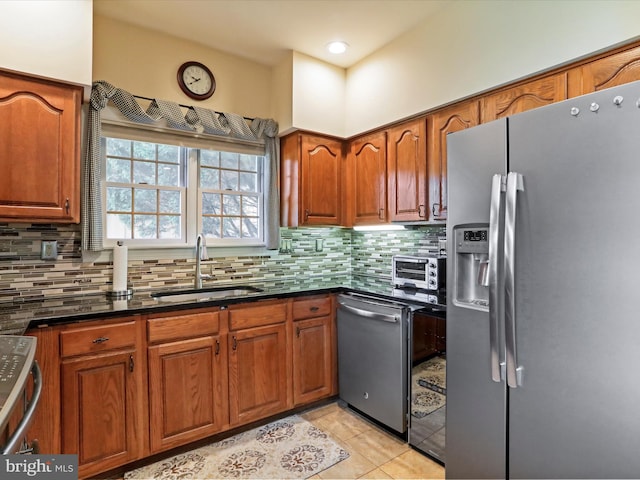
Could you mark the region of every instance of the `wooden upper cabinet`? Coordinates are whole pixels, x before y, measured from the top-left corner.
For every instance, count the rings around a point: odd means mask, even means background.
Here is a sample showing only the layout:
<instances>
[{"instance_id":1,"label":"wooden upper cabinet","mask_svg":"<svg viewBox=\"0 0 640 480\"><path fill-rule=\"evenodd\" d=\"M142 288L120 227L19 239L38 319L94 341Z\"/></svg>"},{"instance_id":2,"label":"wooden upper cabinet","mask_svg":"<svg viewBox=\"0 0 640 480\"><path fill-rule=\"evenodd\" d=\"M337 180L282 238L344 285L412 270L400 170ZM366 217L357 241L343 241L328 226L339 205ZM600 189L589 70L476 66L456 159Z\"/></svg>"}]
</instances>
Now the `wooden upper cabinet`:
<instances>
[{"instance_id":1,"label":"wooden upper cabinet","mask_svg":"<svg viewBox=\"0 0 640 480\"><path fill-rule=\"evenodd\" d=\"M482 107L481 111L482 123L487 122L536 108L567 99L567 73L561 73L546 77L521 85L509 88L481 98Z\"/></svg>"},{"instance_id":2,"label":"wooden upper cabinet","mask_svg":"<svg viewBox=\"0 0 640 480\"><path fill-rule=\"evenodd\" d=\"M387 131L387 183L388 193L389 221L413 221L428 220L428 214L426 206L427 194L426 122L424 118L419 118L391 128Z\"/></svg>"},{"instance_id":3,"label":"wooden upper cabinet","mask_svg":"<svg viewBox=\"0 0 640 480\"><path fill-rule=\"evenodd\" d=\"M640 46L616 53L607 56L590 62L569 71L569 85L570 87L569 96L572 97L597 91L631 82L640 80Z\"/></svg>"},{"instance_id":4,"label":"wooden upper cabinet","mask_svg":"<svg viewBox=\"0 0 640 480\"><path fill-rule=\"evenodd\" d=\"M354 139L350 144L349 160L351 187L346 190L351 222L354 225L387 223L387 133L383 131Z\"/></svg>"},{"instance_id":5,"label":"wooden upper cabinet","mask_svg":"<svg viewBox=\"0 0 640 480\"><path fill-rule=\"evenodd\" d=\"M82 95L82 88L13 74L0 72L0 163L0 221L78 223L80 215L80 111Z\"/></svg>"},{"instance_id":6,"label":"wooden upper cabinet","mask_svg":"<svg viewBox=\"0 0 640 480\"><path fill-rule=\"evenodd\" d=\"M296 133L285 137L281 141L281 226L341 225L342 217L342 198L343 164L342 140L302 133Z\"/></svg>"},{"instance_id":7,"label":"wooden upper cabinet","mask_svg":"<svg viewBox=\"0 0 640 480\"><path fill-rule=\"evenodd\" d=\"M478 101L474 100L454 105L436 112L427 118L430 125L430 146L428 160L429 184L429 212L433 220L446 220L447 212L447 155L446 138L447 134L458 131L478 125L480 118Z\"/></svg>"}]
</instances>

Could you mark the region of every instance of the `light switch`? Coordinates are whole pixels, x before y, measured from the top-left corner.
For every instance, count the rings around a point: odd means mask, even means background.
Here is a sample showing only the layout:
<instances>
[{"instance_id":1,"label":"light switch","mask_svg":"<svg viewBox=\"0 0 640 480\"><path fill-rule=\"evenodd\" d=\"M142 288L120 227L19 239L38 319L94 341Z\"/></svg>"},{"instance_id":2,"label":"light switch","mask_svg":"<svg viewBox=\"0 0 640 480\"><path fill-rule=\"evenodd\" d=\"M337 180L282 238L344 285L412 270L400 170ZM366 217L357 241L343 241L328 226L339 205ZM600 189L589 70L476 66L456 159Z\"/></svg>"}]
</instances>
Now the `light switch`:
<instances>
[{"instance_id":1,"label":"light switch","mask_svg":"<svg viewBox=\"0 0 640 480\"><path fill-rule=\"evenodd\" d=\"M41 241L41 260L56 260L58 255L57 246L57 241Z\"/></svg>"}]
</instances>

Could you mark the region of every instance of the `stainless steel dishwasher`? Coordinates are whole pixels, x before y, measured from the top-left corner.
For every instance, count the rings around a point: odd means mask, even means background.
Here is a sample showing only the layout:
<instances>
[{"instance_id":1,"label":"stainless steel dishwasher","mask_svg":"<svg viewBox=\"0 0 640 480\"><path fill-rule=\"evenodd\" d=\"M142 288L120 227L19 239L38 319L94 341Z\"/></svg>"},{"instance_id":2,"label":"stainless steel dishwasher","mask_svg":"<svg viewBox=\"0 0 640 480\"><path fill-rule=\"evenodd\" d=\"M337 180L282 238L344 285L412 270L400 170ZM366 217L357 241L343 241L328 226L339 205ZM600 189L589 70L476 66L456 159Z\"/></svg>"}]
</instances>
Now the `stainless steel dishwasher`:
<instances>
[{"instance_id":1,"label":"stainless steel dishwasher","mask_svg":"<svg viewBox=\"0 0 640 480\"><path fill-rule=\"evenodd\" d=\"M339 397L350 406L397 432L405 434L407 426L407 370L408 366L407 355L408 345L407 338L408 324L411 312L421 307L359 294L340 294L338 298L337 322L338 330L338 359Z\"/></svg>"}]
</instances>

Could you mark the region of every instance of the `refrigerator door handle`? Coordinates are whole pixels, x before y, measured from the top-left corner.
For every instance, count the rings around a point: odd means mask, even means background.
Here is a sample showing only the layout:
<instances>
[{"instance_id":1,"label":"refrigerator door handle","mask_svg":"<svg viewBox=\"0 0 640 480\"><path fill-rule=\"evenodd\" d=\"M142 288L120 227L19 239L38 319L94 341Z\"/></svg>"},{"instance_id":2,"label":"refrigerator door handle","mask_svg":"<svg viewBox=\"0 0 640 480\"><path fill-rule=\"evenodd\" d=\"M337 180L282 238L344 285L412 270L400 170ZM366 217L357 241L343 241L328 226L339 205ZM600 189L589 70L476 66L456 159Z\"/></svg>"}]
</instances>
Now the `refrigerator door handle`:
<instances>
[{"instance_id":1,"label":"refrigerator door handle","mask_svg":"<svg viewBox=\"0 0 640 480\"><path fill-rule=\"evenodd\" d=\"M505 341L506 351L507 385L512 388L516 388L522 385L522 378L523 368L517 364L516 337L515 296L515 238L516 218L518 191L524 192L524 184L522 175L515 172L509 172L507 178L505 213L504 257L505 267L505 285L504 289L505 303Z\"/></svg>"},{"instance_id":2,"label":"refrigerator door handle","mask_svg":"<svg viewBox=\"0 0 640 480\"><path fill-rule=\"evenodd\" d=\"M489 235L489 248L488 252L489 260L488 271L489 285L489 319L491 375L493 381L499 383L505 378L501 364L500 333L501 315L503 311L501 307L504 302L503 293L499 287L499 277L500 227L500 213L503 195L502 194L506 189L506 176L499 174L495 174L492 180L490 210Z\"/></svg>"}]
</instances>

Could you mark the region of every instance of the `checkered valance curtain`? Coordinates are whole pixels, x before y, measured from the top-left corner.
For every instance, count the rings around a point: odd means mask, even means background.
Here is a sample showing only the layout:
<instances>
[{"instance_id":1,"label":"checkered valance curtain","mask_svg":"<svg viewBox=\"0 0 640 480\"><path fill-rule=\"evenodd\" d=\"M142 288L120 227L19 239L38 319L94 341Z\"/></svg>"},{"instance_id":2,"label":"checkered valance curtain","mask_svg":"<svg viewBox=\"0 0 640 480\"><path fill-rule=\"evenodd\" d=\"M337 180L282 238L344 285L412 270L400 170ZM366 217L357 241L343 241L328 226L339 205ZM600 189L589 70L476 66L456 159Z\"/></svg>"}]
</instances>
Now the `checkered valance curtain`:
<instances>
[{"instance_id":1,"label":"checkered valance curtain","mask_svg":"<svg viewBox=\"0 0 640 480\"><path fill-rule=\"evenodd\" d=\"M153 99L145 111L133 95L104 81L98 81L93 84L89 106L87 140L84 154L82 208L82 246L84 250L98 251L103 249L102 197L100 188L102 163L100 149L101 127L101 112L107 105L110 100L129 121L145 124L152 124L164 120L169 127L181 130L249 140L265 140L265 198L266 206L265 241L268 249L277 249L279 244L279 203L278 180L279 156L278 123L271 119L254 119L249 123L240 115L229 113L221 113L195 106L189 106L184 114L180 105L174 102Z\"/></svg>"}]
</instances>

